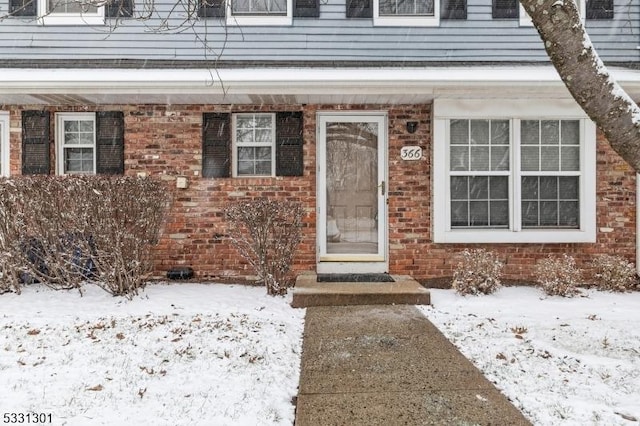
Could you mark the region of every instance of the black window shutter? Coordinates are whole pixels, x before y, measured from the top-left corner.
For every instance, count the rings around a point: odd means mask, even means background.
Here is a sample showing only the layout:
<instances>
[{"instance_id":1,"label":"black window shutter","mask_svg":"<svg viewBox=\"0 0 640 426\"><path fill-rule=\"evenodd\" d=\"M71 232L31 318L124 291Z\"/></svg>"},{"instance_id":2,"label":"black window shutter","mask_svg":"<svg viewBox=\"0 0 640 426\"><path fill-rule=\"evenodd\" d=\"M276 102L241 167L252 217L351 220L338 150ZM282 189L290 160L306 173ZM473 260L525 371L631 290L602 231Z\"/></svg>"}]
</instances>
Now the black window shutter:
<instances>
[{"instance_id":1,"label":"black window shutter","mask_svg":"<svg viewBox=\"0 0 640 426\"><path fill-rule=\"evenodd\" d=\"M497 19L504 18L519 18L519 0L492 0L492 17Z\"/></svg>"},{"instance_id":2,"label":"black window shutter","mask_svg":"<svg viewBox=\"0 0 640 426\"><path fill-rule=\"evenodd\" d=\"M293 0L293 17L319 17L319 0Z\"/></svg>"},{"instance_id":3,"label":"black window shutter","mask_svg":"<svg viewBox=\"0 0 640 426\"><path fill-rule=\"evenodd\" d=\"M207 18L210 17L225 17L225 0L199 0L198 16Z\"/></svg>"},{"instance_id":4,"label":"black window shutter","mask_svg":"<svg viewBox=\"0 0 640 426\"><path fill-rule=\"evenodd\" d=\"M9 0L9 14L12 16L37 16L37 0Z\"/></svg>"},{"instance_id":5,"label":"black window shutter","mask_svg":"<svg viewBox=\"0 0 640 426\"><path fill-rule=\"evenodd\" d=\"M302 112L280 112L276 114L276 176L303 176L303 116Z\"/></svg>"},{"instance_id":6,"label":"black window shutter","mask_svg":"<svg viewBox=\"0 0 640 426\"><path fill-rule=\"evenodd\" d=\"M461 20L467 19L467 0L442 0L441 5L441 19L463 19Z\"/></svg>"},{"instance_id":7,"label":"black window shutter","mask_svg":"<svg viewBox=\"0 0 640 426\"><path fill-rule=\"evenodd\" d=\"M22 175L37 174L50 174L50 114L45 111L22 111Z\"/></svg>"},{"instance_id":8,"label":"black window shutter","mask_svg":"<svg viewBox=\"0 0 640 426\"><path fill-rule=\"evenodd\" d=\"M231 163L230 165L231 151L230 114L226 113L204 113L203 120L202 177L212 177L214 178L231 176Z\"/></svg>"},{"instance_id":9,"label":"black window shutter","mask_svg":"<svg viewBox=\"0 0 640 426\"><path fill-rule=\"evenodd\" d=\"M346 18L373 18L373 9L372 0L346 0Z\"/></svg>"},{"instance_id":10,"label":"black window shutter","mask_svg":"<svg viewBox=\"0 0 640 426\"><path fill-rule=\"evenodd\" d=\"M110 175L124 174L124 114L120 111L105 111L96 113L96 170L97 174L112 174Z\"/></svg>"},{"instance_id":11,"label":"black window shutter","mask_svg":"<svg viewBox=\"0 0 640 426\"><path fill-rule=\"evenodd\" d=\"M108 18L129 17L133 17L134 0L111 0L105 4L105 16Z\"/></svg>"},{"instance_id":12,"label":"black window shutter","mask_svg":"<svg viewBox=\"0 0 640 426\"><path fill-rule=\"evenodd\" d=\"M614 11L614 4L613 0L587 0L586 5L586 19L613 19Z\"/></svg>"}]
</instances>

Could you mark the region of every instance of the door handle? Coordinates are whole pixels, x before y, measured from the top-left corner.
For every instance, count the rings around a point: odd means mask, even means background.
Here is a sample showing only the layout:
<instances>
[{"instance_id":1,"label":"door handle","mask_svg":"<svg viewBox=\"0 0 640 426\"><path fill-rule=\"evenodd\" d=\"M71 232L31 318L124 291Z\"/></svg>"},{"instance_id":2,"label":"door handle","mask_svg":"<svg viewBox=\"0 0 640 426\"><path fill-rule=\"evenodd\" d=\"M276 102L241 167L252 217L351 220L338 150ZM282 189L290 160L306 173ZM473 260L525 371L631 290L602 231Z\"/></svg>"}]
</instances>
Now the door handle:
<instances>
[{"instance_id":1,"label":"door handle","mask_svg":"<svg viewBox=\"0 0 640 426\"><path fill-rule=\"evenodd\" d=\"M386 188L385 181L382 181L380 185L379 185L381 189L381 195L385 195Z\"/></svg>"}]
</instances>

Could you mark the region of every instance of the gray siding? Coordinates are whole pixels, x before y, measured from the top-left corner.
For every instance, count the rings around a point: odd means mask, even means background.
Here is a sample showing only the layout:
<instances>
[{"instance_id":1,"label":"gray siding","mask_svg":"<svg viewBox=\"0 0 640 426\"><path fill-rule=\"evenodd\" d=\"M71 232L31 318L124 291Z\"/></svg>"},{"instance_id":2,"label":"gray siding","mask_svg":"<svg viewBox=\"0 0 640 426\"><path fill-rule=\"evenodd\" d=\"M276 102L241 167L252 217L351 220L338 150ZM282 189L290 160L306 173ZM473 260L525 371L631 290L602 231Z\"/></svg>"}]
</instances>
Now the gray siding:
<instances>
[{"instance_id":1,"label":"gray siding","mask_svg":"<svg viewBox=\"0 0 640 426\"><path fill-rule=\"evenodd\" d=\"M520 27L517 20L491 19L491 0L468 0L468 20L441 20L439 27L426 28L410 27L375 27L371 19L346 19L345 14L345 0L322 0L319 18L295 18L291 26L260 26L226 27L223 19L213 18L197 21L193 27L179 32L161 32L152 30L160 24L159 20L124 19L117 28L89 26L44 26L22 18L6 18L0 22L0 59L41 60L64 59L86 59L190 60L217 59L239 61L430 61L436 62L459 61L548 61L538 35L532 27ZM614 20L587 20L587 30L602 58L608 62L627 62L640 60L640 0L616 0ZM165 15L174 2L170 0L156 0L159 14ZM8 0L0 0L0 14L8 10ZM211 49L207 51L199 39L206 38ZM169 23L179 25L180 17L176 15ZM142 10L142 0L136 0L136 7ZM143 11L135 10L136 17Z\"/></svg>"}]
</instances>

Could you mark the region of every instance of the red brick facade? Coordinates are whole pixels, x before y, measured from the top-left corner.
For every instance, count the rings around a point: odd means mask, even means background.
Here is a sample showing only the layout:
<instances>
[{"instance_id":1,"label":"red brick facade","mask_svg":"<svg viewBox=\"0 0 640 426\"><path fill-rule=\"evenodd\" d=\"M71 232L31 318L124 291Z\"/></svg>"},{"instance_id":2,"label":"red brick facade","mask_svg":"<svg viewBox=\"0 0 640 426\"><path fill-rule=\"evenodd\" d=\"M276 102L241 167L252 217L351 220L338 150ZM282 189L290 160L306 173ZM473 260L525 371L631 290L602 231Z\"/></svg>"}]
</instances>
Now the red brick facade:
<instances>
[{"instance_id":1,"label":"red brick facade","mask_svg":"<svg viewBox=\"0 0 640 426\"><path fill-rule=\"evenodd\" d=\"M227 241L223 210L231 202L245 198L265 196L272 198L300 201L306 208L304 235L294 267L296 271L315 270L316 260L316 111L374 110L388 112L388 172L389 270L395 274L408 274L422 280L451 276L452 268L457 264L456 253L470 246L459 244L433 244L432 239L432 200L431 157L432 105L236 105L232 106L192 105L161 106L157 105L110 105L98 107L102 110L122 110L125 115L125 173L129 175L144 174L163 179L174 196L170 216L156 251L156 275L160 277L172 266L191 265L199 279L211 279L252 275L251 271ZM243 112L248 111L304 111L304 175L300 177L248 178L201 178L202 116L204 112ZM597 154L597 242L593 244L477 244L472 247L484 247L500 254L506 262L506 279L530 280L533 264L551 253L567 253L573 255L583 267L587 267L594 254L605 253L622 255L631 261L635 261L635 173L609 147L599 136ZM21 157L21 110L43 108L40 106L11 107L11 175L19 174ZM409 162L400 160L400 148L406 145L420 145L424 152L423 160ZM178 176L187 177L188 189L176 189L175 181ZM406 121L419 121L417 131L411 134L406 131ZM87 111L87 108L48 108L51 112L66 111Z\"/></svg>"}]
</instances>

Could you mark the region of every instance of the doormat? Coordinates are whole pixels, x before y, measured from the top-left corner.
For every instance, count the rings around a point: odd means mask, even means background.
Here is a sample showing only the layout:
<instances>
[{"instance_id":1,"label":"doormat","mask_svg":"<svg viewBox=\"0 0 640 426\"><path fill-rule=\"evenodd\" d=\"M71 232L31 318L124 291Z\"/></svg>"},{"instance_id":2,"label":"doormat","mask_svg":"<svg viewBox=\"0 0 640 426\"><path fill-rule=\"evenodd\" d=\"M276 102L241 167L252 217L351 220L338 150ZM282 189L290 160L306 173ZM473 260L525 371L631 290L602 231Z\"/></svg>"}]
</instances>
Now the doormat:
<instances>
[{"instance_id":1,"label":"doormat","mask_svg":"<svg viewBox=\"0 0 640 426\"><path fill-rule=\"evenodd\" d=\"M395 282L393 278L389 274L383 273L377 274L317 274L317 282Z\"/></svg>"}]
</instances>

